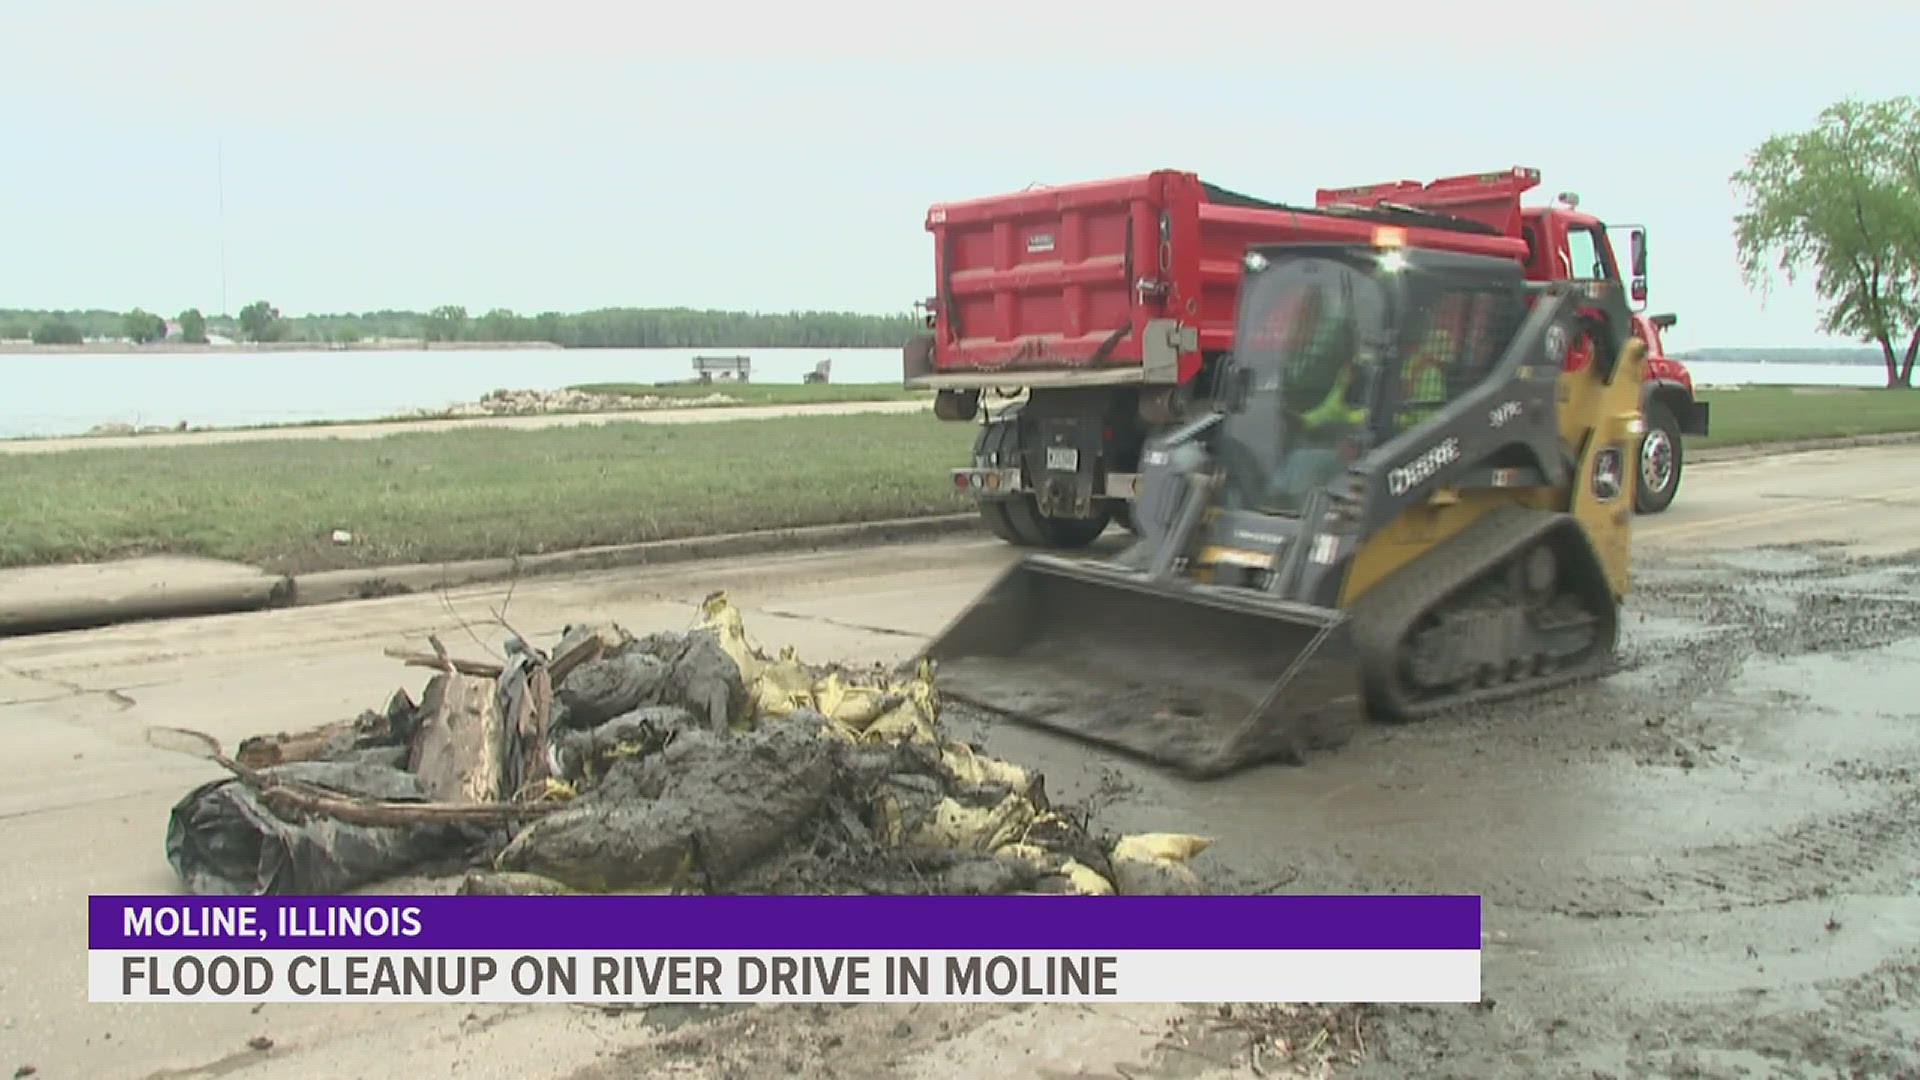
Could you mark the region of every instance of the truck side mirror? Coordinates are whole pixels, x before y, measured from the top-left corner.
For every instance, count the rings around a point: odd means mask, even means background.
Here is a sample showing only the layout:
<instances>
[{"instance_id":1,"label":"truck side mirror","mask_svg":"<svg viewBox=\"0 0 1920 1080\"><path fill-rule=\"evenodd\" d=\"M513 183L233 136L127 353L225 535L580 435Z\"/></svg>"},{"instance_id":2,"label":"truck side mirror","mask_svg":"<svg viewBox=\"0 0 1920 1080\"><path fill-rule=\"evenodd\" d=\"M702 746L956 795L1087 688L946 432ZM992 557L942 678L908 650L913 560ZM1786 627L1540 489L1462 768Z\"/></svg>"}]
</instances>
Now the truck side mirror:
<instances>
[{"instance_id":1,"label":"truck side mirror","mask_svg":"<svg viewBox=\"0 0 1920 1080\"><path fill-rule=\"evenodd\" d=\"M1644 229L1634 229L1630 234L1630 248L1631 276L1637 278L1645 278L1647 274L1647 237Z\"/></svg>"},{"instance_id":2,"label":"truck side mirror","mask_svg":"<svg viewBox=\"0 0 1920 1080\"><path fill-rule=\"evenodd\" d=\"M1631 299L1636 303L1644 303L1648 297L1648 286L1645 277L1635 277L1631 283L1630 290Z\"/></svg>"}]
</instances>

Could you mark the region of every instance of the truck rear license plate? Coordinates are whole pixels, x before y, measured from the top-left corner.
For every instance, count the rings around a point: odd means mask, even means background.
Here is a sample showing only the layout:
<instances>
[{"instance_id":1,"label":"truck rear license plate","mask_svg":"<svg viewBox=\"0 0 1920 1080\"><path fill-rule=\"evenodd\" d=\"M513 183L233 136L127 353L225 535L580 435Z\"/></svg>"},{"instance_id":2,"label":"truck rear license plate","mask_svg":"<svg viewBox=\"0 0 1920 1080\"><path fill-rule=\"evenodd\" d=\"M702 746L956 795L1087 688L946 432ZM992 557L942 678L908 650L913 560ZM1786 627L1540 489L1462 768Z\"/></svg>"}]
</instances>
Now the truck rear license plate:
<instances>
[{"instance_id":1,"label":"truck rear license plate","mask_svg":"<svg viewBox=\"0 0 1920 1080\"><path fill-rule=\"evenodd\" d=\"M1066 471L1073 472L1078 470L1078 451L1074 448L1049 447L1046 451L1046 464L1048 469L1054 471Z\"/></svg>"}]
</instances>

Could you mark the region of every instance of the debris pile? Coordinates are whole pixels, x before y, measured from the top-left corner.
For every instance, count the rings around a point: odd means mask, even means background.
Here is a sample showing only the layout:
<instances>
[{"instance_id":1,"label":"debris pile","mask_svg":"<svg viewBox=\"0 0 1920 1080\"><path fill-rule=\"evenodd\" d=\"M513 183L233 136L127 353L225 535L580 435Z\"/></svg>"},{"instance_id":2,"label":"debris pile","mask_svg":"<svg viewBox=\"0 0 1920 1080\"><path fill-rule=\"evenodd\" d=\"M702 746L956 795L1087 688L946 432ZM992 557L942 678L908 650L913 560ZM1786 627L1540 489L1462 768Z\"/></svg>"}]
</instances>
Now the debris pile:
<instances>
[{"instance_id":1,"label":"debris pile","mask_svg":"<svg viewBox=\"0 0 1920 1080\"><path fill-rule=\"evenodd\" d=\"M739 399L717 392L700 397L677 397L657 395L641 395L597 394L579 390L495 389L477 401L457 404L441 410L424 410L422 414L437 417L513 416L698 407L740 404Z\"/></svg>"},{"instance_id":2,"label":"debris pile","mask_svg":"<svg viewBox=\"0 0 1920 1080\"><path fill-rule=\"evenodd\" d=\"M616 625L569 627L549 655L513 633L503 662L457 660L434 638L431 652L387 651L410 665L436 669L417 702L400 690L382 710L305 732L248 738L230 759L206 735L165 728L172 746L193 745L235 775L194 789L173 808L167 835L168 858L190 891L206 894L341 893L403 873L468 872L460 888L468 893L665 892L866 893L1184 893L1204 890L1188 863L1209 841L1171 833L1098 837L1084 820L1050 802L1041 775L942 735L933 671L809 667L789 648L772 657L754 645L725 593L714 593L689 632L634 636Z\"/></svg>"}]
</instances>

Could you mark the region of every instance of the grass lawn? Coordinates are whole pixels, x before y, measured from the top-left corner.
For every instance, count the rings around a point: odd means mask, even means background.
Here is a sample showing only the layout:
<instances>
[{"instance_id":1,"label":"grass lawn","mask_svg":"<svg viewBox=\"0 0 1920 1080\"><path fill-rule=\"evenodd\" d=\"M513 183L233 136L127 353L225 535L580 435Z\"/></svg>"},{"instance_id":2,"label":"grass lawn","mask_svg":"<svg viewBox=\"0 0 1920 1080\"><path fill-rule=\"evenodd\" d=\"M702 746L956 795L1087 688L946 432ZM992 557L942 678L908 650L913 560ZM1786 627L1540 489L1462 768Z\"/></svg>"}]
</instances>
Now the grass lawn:
<instances>
[{"instance_id":1,"label":"grass lawn","mask_svg":"<svg viewBox=\"0 0 1920 1080\"><path fill-rule=\"evenodd\" d=\"M1740 389L1700 391L1699 396L1711 408L1710 438L1690 440L1689 445L1704 447L1751 444L1920 430L1920 391L1821 387L1749 387Z\"/></svg>"},{"instance_id":2,"label":"grass lawn","mask_svg":"<svg viewBox=\"0 0 1920 1080\"><path fill-rule=\"evenodd\" d=\"M399 434L376 440L266 441L168 448L86 449L11 457L0 471L0 566L98 560L161 552L230 558L284 572L482 557L748 530L947 513L968 508L948 487L946 470L968 459L975 426L937 421L929 416L876 414L671 425L636 423L513 431L477 429ZM350 546L330 543L335 528L355 535Z\"/></svg>"},{"instance_id":3,"label":"grass lawn","mask_svg":"<svg viewBox=\"0 0 1920 1080\"><path fill-rule=\"evenodd\" d=\"M713 394L720 394L737 399L745 405L780 405L932 399L932 391L909 390L895 383L863 384L788 384L717 382L710 384L674 384L657 386L643 383L596 383L575 385L569 388L590 393L627 396L698 399Z\"/></svg>"},{"instance_id":4,"label":"grass lawn","mask_svg":"<svg viewBox=\"0 0 1920 1080\"><path fill-rule=\"evenodd\" d=\"M699 425L627 423L517 431L474 428L361 440L266 441L164 448L86 449L9 457L0 471L0 566L95 560L161 552L227 557L283 572L481 557L737 531L938 514L969 508L947 485L947 469L967 461L976 427L920 415L873 414L728 421ZM1920 392L1768 387L1702 393L1714 409L1712 446L1920 430ZM829 385L753 387L779 395L859 390ZM335 528L353 533L352 545L330 543Z\"/></svg>"}]
</instances>

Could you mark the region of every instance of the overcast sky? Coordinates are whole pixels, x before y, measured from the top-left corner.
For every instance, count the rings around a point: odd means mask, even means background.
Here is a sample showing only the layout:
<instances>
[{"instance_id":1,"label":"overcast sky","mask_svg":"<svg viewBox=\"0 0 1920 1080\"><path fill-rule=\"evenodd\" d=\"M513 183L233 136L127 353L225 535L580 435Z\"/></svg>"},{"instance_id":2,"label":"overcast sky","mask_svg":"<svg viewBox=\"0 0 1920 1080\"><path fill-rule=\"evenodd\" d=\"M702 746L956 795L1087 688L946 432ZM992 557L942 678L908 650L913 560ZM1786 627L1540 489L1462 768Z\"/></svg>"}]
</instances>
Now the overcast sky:
<instances>
[{"instance_id":1,"label":"overcast sky","mask_svg":"<svg viewBox=\"0 0 1920 1080\"><path fill-rule=\"evenodd\" d=\"M1834 98L1920 92L1920 2L1504 4L1319 4L1296 16L1282 3L1107 3L679 4L491 3L6 0L0 7L4 95L0 307L222 308L220 160L224 152L225 308L266 297L289 313L460 305L532 311L617 305L901 311L931 291L932 252L923 212L936 201L1172 166L1261 197L1310 203L1315 187L1528 165L1545 170L1542 200L1569 189L1609 222L1650 225L1652 306L1681 313L1673 347L1822 344L1806 287L1762 299L1745 289L1733 263L1729 175L1767 134L1804 125Z\"/></svg>"}]
</instances>

